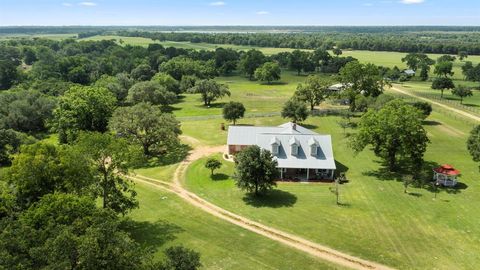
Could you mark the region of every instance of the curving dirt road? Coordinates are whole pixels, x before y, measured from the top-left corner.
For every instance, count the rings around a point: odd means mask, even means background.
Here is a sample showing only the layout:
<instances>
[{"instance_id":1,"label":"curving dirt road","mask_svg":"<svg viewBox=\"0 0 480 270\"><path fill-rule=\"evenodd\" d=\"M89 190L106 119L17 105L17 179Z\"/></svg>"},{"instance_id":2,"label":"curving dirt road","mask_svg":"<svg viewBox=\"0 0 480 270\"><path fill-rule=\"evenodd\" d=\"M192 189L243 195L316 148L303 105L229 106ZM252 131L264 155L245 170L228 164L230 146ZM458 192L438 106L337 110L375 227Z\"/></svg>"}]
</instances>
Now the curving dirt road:
<instances>
[{"instance_id":1,"label":"curving dirt road","mask_svg":"<svg viewBox=\"0 0 480 270\"><path fill-rule=\"evenodd\" d=\"M476 116L472 114L459 109L454 108L450 106L432 100L427 98L422 97L410 92L395 86L391 86L390 89L399 93L413 97L436 105L449 110L466 117L480 122L480 117Z\"/></svg>"},{"instance_id":2,"label":"curving dirt road","mask_svg":"<svg viewBox=\"0 0 480 270\"><path fill-rule=\"evenodd\" d=\"M192 205L206 212L233 224L271 239L335 264L354 269L392 269L392 268L356 257L347 254L313 242L308 240L259 223L233 213L209 202L182 187L181 180L184 176L187 168L193 161L212 154L224 152L226 146L220 146L216 147L201 147L193 150L187 159L182 162L176 170L174 176L173 183L158 180L139 175L129 177L138 182L146 183L161 189L174 193Z\"/></svg>"}]
</instances>

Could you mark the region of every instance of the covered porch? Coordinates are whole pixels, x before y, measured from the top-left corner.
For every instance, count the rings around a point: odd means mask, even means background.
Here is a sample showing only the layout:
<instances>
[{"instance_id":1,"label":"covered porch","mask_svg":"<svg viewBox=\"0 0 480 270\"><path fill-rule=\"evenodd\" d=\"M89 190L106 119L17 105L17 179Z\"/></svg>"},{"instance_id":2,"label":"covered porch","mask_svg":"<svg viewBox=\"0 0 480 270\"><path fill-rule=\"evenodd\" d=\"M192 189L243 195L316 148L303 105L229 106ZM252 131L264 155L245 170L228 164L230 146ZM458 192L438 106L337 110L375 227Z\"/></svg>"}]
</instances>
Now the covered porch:
<instances>
[{"instance_id":1,"label":"covered porch","mask_svg":"<svg viewBox=\"0 0 480 270\"><path fill-rule=\"evenodd\" d=\"M279 168L280 174L280 180L285 181L334 181L334 174L335 170L331 169L322 169L300 168Z\"/></svg>"}]
</instances>

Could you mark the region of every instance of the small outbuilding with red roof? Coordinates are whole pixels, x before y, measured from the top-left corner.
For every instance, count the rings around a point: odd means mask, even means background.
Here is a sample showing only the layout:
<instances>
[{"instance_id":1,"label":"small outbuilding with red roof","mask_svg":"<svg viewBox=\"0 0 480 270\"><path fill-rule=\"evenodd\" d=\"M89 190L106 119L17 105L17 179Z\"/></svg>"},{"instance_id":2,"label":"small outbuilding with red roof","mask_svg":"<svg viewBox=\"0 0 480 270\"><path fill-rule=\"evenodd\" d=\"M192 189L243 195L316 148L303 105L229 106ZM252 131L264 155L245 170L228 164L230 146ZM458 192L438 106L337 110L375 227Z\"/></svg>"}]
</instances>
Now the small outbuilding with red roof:
<instances>
[{"instance_id":1,"label":"small outbuilding with red roof","mask_svg":"<svg viewBox=\"0 0 480 270\"><path fill-rule=\"evenodd\" d=\"M447 186L448 187L452 187L456 185L457 183L457 177L461 174L459 170L456 170L453 166L446 164L445 164L441 166L433 169L434 174L433 179L439 185Z\"/></svg>"}]
</instances>

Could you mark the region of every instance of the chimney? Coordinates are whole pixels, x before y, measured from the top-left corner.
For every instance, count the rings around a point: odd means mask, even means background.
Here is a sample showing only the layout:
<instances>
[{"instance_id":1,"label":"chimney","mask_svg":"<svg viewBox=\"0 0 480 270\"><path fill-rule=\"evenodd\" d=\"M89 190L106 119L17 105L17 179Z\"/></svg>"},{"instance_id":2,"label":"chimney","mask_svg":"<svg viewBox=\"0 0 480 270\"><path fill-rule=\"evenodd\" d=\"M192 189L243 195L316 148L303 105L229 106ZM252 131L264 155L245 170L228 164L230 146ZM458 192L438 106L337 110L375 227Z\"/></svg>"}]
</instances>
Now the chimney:
<instances>
[{"instance_id":1,"label":"chimney","mask_svg":"<svg viewBox=\"0 0 480 270\"><path fill-rule=\"evenodd\" d=\"M296 131L297 125L296 123L292 123L292 129Z\"/></svg>"}]
</instances>

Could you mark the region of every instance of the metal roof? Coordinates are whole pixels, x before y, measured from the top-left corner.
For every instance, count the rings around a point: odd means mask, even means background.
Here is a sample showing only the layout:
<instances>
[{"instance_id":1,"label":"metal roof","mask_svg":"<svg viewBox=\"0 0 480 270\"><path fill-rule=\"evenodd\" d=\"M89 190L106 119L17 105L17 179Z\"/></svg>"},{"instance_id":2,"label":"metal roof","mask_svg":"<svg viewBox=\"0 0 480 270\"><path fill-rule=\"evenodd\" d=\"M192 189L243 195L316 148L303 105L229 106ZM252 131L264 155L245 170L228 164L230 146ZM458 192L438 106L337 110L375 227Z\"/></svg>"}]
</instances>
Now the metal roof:
<instances>
[{"instance_id":1,"label":"metal roof","mask_svg":"<svg viewBox=\"0 0 480 270\"><path fill-rule=\"evenodd\" d=\"M330 135L321 135L303 127L292 123L287 123L277 127L231 126L228 131L228 136L227 145L257 145L262 148L271 151L272 149L272 142L276 142L279 146L279 152L275 155L277 159L279 168L299 168L322 169L336 169L335 162L333 155L332 143ZM297 155L291 155L291 142L295 142L299 146ZM318 146L316 155L311 155L311 146L314 141Z\"/></svg>"}]
</instances>

